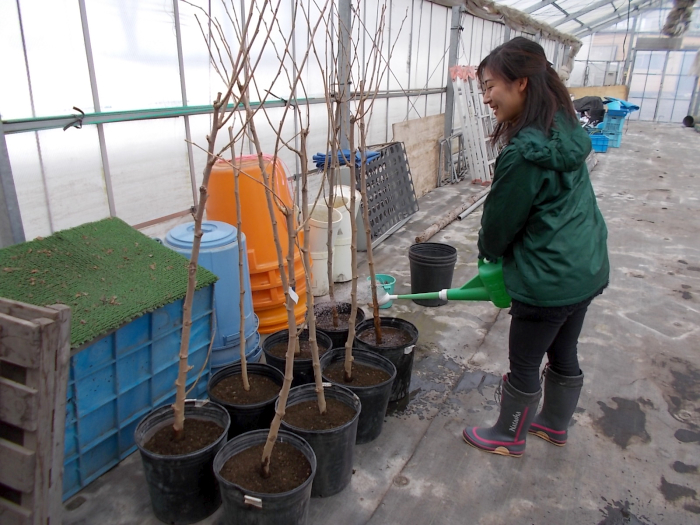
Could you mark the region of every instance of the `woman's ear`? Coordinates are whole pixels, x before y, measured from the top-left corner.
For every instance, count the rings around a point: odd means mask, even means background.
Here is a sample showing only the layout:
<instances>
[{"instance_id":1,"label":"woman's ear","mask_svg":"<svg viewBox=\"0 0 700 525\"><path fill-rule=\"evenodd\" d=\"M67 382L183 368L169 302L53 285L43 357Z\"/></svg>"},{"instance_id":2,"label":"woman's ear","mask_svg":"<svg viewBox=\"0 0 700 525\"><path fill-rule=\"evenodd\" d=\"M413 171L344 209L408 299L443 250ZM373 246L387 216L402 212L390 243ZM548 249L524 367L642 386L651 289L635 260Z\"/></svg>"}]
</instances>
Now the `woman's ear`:
<instances>
[{"instance_id":1,"label":"woman's ear","mask_svg":"<svg viewBox=\"0 0 700 525\"><path fill-rule=\"evenodd\" d=\"M528 81L528 77L523 77L516 80L516 85L517 89L520 93L524 92L527 86Z\"/></svg>"}]
</instances>

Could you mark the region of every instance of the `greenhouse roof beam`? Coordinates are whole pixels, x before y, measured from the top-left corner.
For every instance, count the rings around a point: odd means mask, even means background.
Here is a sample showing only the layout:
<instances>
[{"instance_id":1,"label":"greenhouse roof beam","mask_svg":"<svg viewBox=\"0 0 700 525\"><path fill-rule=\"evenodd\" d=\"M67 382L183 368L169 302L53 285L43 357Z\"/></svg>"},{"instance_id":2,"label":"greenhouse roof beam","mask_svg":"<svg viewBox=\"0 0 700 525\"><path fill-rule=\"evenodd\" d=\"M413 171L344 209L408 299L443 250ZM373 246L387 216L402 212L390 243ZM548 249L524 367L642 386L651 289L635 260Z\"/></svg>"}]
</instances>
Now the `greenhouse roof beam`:
<instances>
[{"instance_id":1,"label":"greenhouse roof beam","mask_svg":"<svg viewBox=\"0 0 700 525\"><path fill-rule=\"evenodd\" d=\"M572 13L567 16L557 20L551 23L552 27L556 27L571 20L576 19L581 16L597 9L605 6L609 4L613 4L612 0L602 0L592 4L576 12Z\"/></svg>"},{"instance_id":2,"label":"greenhouse roof beam","mask_svg":"<svg viewBox=\"0 0 700 525\"><path fill-rule=\"evenodd\" d=\"M608 16L589 22L586 26L572 32L577 38L583 38L590 35L615 23L619 20L628 16L628 12L631 18L633 13L638 13L658 7L663 3L663 0L638 0L629 4L629 9L619 10L617 14L613 13Z\"/></svg>"},{"instance_id":3,"label":"greenhouse roof beam","mask_svg":"<svg viewBox=\"0 0 700 525\"><path fill-rule=\"evenodd\" d=\"M557 1L555 0L543 0L523 10L524 13L531 14L538 10L548 6L555 3Z\"/></svg>"}]
</instances>

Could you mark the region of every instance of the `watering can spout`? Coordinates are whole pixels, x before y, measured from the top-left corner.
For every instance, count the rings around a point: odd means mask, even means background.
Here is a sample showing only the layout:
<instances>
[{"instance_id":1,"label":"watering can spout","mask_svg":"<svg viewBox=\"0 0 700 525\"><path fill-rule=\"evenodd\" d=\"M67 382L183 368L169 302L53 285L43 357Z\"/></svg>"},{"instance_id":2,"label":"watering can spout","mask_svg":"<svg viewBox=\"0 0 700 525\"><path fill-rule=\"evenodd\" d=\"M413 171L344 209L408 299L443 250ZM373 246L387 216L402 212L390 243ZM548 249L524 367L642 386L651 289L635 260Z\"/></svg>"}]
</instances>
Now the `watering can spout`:
<instances>
[{"instance_id":1,"label":"watering can spout","mask_svg":"<svg viewBox=\"0 0 700 525\"><path fill-rule=\"evenodd\" d=\"M511 303L511 298L506 291L503 279L502 260L492 263L479 259L478 264L478 274L460 288L452 288L434 292L389 296L393 299L440 299L470 301L490 301L499 308L508 308Z\"/></svg>"}]
</instances>

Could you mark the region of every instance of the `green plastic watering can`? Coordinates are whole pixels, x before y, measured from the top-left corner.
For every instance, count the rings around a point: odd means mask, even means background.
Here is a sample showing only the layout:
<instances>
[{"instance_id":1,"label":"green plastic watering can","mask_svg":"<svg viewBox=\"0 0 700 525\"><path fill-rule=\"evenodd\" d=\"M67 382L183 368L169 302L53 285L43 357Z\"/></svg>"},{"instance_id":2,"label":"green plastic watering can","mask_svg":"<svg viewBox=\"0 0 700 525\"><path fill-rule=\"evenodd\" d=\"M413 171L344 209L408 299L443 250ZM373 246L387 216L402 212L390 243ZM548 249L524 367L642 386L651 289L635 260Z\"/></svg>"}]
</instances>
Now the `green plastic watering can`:
<instances>
[{"instance_id":1,"label":"green plastic watering can","mask_svg":"<svg viewBox=\"0 0 700 525\"><path fill-rule=\"evenodd\" d=\"M511 303L511 298L506 291L503 278L502 261L490 262L478 259L478 274L460 288L443 289L439 291L413 294L393 295L386 294L377 298L381 304L398 299L431 299L473 301L491 301L497 308L508 308Z\"/></svg>"}]
</instances>

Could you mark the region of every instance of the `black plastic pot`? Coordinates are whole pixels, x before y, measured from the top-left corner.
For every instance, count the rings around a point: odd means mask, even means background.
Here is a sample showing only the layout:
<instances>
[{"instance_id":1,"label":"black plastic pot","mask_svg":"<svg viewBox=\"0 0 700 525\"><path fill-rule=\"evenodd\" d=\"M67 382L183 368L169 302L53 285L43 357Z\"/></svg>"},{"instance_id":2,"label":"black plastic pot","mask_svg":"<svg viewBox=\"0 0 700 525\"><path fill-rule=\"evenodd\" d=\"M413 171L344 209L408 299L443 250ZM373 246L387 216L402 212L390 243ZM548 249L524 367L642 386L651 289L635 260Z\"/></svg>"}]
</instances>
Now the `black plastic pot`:
<instances>
[{"instance_id":1,"label":"black plastic pot","mask_svg":"<svg viewBox=\"0 0 700 525\"><path fill-rule=\"evenodd\" d=\"M285 329L274 333L265 339L262 345L263 351L265 355L266 363L284 372L285 368L285 358L281 358L270 353L269 349L278 343L288 343L288 330ZM292 387L314 382L312 358L294 359L293 377L294 376ZM329 336L320 331L317 331L316 337L320 352L331 349L333 344ZM308 330L305 330L299 335L300 341L308 341L309 337Z\"/></svg>"},{"instance_id":2,"label":"black plastic pot","mask_svg":"<svg viewBox=\"0 0 700 525\"><path fill-rule=\"evenodd\" d=\"M343 387L326 383L324 389L326 399L334 399L342 402L356 410L356 414L350 421L339 427L333 429L318 431L303 429L290 425L283 420L281 424L283 428L305 439L313 449L317 460L317 469L311 492L311 497L325 497L333 495L344 489L351 482L354 459L354 448L361 405L359 398L351 391ZM296 387L290 390L287 406L291 406L303 402L317 399L314 383Z\"/></svg>"},{"instance_id":3,"label":"black plastic pot","mask_svg":"<svg viewBox=\"0 0 700 525\"><path fill-rule=\"evenodd\" d=\"M452 246L441 243L421 243L410 246L408 253L411 279L411 294L438 291L451 288L455 264L457 257L457 250ZM448 300L438 299L415 299L415 303L424 306L433 307L447 304Z\"/></svg>"},{"instance_id":4,"label":"black plastic pot","mask_svg":"<svg viewBox=\"0 0 700 525\"><path fill-rule=\"evenodd\" d=\"M380 317L380 326L385 327L390 327L402 330L410 335L410 340L404 344L388 347L381 347L364 342L359 337L361 333L374 328L374 318L367 319L357 326L355 341L355 347L377 353L389 359L396 368L396 377L392 386L390 402L406 401L408 399L414 354L414 347L418 339L418 329L411 323L400 318Z\"/></svg>"},{"instance_id":5,"label":"black plastic pot","mask_svg":"<svg viewBox=\"0 0 700 525\"><path fill-rule=\"evenodd\" d=\"M313 449L306 441L298 436L283 430L279 431L276 442L288 443L302 452L311 465L311 474L306 481L291 491L274 494L259 493L244 488L221 477L220 471L226 462L233 456L253 446L265 443L268 434L268 430L254 430L240 435L225 444L214 460L213 467L214 473L218 481L223 501L225 523L240 525L303 525L307 523L308 509L312 484L316 471L317 463Z\"/></svg>"},{"instance_id":6,"label":"black plastic pot","mask_svg":"<svg viewBox=\"0 0 700 525\"><path fill-rule=\"evenodd\" d=\"M330 337L332 344L332 348L339 348L345 346L348 336L349 329L331 329L325 328L321 329L317 327L317 332L321 331ZM351 310L351 303L346 303L342 302L337 304L338 314L350 314ZM314 304L314 312L317 317L319 312L324 311L330 308L329 303ZM365 314L362 308L357 307L356 325L362 322L365 318Z\"/></svg>"},{"instance_id":7,"label":"black plastic pot","mask_svg":"<svg viewBox=\"0 0 700 525\"><path fill-rule=\"evenodd\" d=\"M228 440L247 431L269 428L275 412L275 405L278 395L266 401L253 404L233 404L216 397L212 392L213 388L223 380L231 376L241 375L241 366L240 362L221 369L211 377L207 385L207 392L211 400L223 406L229 414L231 421L228 434ZM249 375L263 376L272 380L281 387L284 379L284 374L276 368L270 365L259 363L247 363L247 370Z\"/></svg>"},{"instance_id":8,"label":"black plastic pot","mask_svg":"<svg viewBox=\"0 0 700 525\"><path fill-rule=\"evenodd\" d=\"M367 443L377 438L381 433L384 420L394 380L396 376L396 368L390 360L376 353L371 351L354 348L353 353L354 362L360 364L385 371L390 375L389 379L379 384L368 386L356 386L335 382L329 379L324 375L324 380L344 387L356 394L360 400L362 409L359 418L355 444ZM332 364L345 359L345 350L341 347L325 353L320 360L322 371Z\"/></svg>"},{"instance_id":9,"label":"black plastic pot","mask_svg":"<svg viewBox=\"0 0 700 525\"><path fill-rule=\"evenodd\" d=\"M135 430L135 441L140 451L154 513L159 520L172 525L185 525L199 521L214 513L221 503L219 488L212 469L214 458L226 441L230 420L228 412L218 404L209 401L187 400L185 404L185 417L215 422L224 428L220 437L213 443L200 450L187 454L171 456L155 454L143 448L153 435L162 428L174 424L173 411L170 404L155 409L145 416Z\"/></svg>"}]
</instances>

